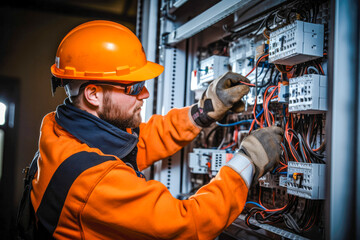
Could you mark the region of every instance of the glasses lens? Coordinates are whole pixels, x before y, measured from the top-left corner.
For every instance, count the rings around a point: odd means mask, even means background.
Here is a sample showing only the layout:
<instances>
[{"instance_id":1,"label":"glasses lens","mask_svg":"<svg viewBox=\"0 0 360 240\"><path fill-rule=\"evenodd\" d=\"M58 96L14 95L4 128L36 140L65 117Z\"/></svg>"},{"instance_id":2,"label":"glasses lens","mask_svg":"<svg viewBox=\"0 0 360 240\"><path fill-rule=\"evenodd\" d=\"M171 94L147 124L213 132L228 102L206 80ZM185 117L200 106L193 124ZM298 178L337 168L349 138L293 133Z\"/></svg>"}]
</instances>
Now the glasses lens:
<instances>
[{"instance_id":1,"label":"glasses lens","mask_svg":"<svg viewBox=\"0 0 360 240\"><path fill-rule=\"evenodd\" d=\"M126 94L131 95L136 95L140 94L140 93L144 87L145 83L145 81L144 81L137 83L127 87L126 92Z\"/></svg>"}]
</instances>

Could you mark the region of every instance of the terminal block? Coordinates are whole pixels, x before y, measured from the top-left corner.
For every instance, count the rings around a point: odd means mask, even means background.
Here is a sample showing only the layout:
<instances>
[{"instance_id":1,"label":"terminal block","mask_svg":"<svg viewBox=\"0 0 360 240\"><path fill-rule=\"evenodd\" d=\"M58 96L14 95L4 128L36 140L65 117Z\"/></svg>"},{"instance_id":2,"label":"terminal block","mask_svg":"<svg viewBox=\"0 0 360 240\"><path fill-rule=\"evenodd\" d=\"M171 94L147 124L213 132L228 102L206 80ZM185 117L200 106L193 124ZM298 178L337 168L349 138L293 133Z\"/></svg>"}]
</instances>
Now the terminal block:
<instances>
[{"instance_id":1,"label":"terminal block","mask_svg":"<svg viewBox=\"0 0 360 240\"><path fill-rule=\"evenodd\" d=\"M308 74L300 77L294 78L289 79L289 90L290 94L289 105L289 112L298 112L310 114L312 113L316 114L320 112L327 111L327 77L322 75L314 74Z\"/></svg>"},{"instance_id":2,"label":"terminal block","mask_svg":"<svg viewBox=\"0 0 360 240\"><path fill-rule=\"evenodd\" d=\"M325 164L308 163L298 162L288 162L288 166L287 181L286 183L287 187L287 193L293 195L308 199L325 199Z\"/></svg>"},{"instance_id":3,"label":"terminal block","mask_svg":"<svg viewBox=\"0 0 360 240\"><path fill-rule=\"evenodd\" d=\"M289 86L288 82L278 83L279 88L278 95L278 102L281 103L288 103L289 101L289 95L290 97L289 90Z\"/></svg>"},{"instance_id":4,"label":"terminal block","mask_svg":"<svg viewBox=\"0 0 360 240\"><path fill-rule=\"evenodd\" d=\"M289 65L293 65L301 63L318 58L323 56L324 36L324 26L321 24L316 24L300 21L295 21L295 22L275 31L270 33L269 56L269 62L278 64Z\"/></svg>"},{"instance_id":5,"label":"terminal block","mask_svg":"<svg viewBox=\"0 0 360 240\"><path fill-rule=\"evenodd\" d=\"M279 175L275 175L268 172L263 176L258 179L259 185L262 187L274 189L275 188L279 188Z\"/></svg>"},{"instance_id":6,"label":"terminal block","mask_svg":"<svg viewBox=\"0 0 360 240\"><path fill-rule=\"evenodd\" d=\"M192 173L201 174L205 174L209 173L213 176L215 176L222 166L225 165L228 160L231 159L232 155L231 153L228 153L224 150L211 149L199 148L195 148L194 147L193 152L189 153L189 162L190 172Z\"/></svg>"},{"instance_id":7,"label":"terminal block","mask_svg":"<svg viewBox=\"0 0 360 240\"><path fill-rule=\"evenodd\" d=\"M214 80L225 73L228 72L229 68L228 69L229 63L229 57L223 56L219 56L215 55L201 61L200 60L199 79L200 84L207 82L213 81Z\"/></svg>"}]
</instances>

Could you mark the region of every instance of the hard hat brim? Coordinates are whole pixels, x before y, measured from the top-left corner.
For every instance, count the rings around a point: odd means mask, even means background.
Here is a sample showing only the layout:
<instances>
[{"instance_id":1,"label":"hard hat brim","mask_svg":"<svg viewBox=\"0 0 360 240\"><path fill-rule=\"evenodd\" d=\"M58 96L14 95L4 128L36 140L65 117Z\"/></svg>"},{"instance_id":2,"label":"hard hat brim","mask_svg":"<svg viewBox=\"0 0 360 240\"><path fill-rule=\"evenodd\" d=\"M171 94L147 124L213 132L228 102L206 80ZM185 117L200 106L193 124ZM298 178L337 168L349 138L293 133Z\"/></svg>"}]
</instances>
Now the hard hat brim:
<instances>
[{"instance_id":1,"label":"hard hat brim","mask_svg":"<svg viewBox=\"0 0 360 240\"><path fill-rule=\"evenodd\" d=\"M130 73L122 75L116 75L116 72L101 73L91 74L86 74L85 72L81 72L75 71L70 74L67 74L57 68L55 63L51 67L51 71L52 75L58 78L65 79L89 80L105 81L124 82L135 82L148 80L157 77L164 71L164 67L158 64L153 62L147 61L147 63L141 68L134 71L130 71Z\"/></svg>"}]
</instances>

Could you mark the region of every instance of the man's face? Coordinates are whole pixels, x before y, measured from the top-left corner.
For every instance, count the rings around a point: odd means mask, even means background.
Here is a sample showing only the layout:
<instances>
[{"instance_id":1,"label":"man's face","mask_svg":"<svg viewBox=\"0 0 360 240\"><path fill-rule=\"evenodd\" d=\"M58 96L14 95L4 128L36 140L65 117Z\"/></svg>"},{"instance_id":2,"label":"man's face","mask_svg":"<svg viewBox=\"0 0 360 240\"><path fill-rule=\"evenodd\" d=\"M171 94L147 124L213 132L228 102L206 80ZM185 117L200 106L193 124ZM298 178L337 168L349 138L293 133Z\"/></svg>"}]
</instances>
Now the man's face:
<instances>
[{"instance_id":1,"label":"man's face","mask_svg":"<svg viewBox=\"0 0 360 240\"><path fill-rule=\"evenodd\" d=\"M124 90L120 89L110 86L102 86L104 91L103 96L103 101L102 105L97 113L100 119L101 119L121 129L131 128L135 128L139 126L141 122L141 108L143 104L143 99L149 98L149 93L145 87L142 90L139 95L134 96L125 94Z\"/></svg>"}]
</instances>

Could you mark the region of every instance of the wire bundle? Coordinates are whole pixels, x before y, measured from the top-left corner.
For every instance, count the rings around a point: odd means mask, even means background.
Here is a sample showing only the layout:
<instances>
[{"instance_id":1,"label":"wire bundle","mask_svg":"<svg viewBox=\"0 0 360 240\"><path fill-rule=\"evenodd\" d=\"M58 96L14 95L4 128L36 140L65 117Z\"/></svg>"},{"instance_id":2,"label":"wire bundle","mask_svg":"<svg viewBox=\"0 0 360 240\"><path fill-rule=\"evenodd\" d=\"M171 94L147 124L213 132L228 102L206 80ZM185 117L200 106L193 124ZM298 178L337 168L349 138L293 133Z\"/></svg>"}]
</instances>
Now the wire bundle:
<instances>
[{"instance_id":1,"label":"wire bundle","mask_svg":"<svg viewBox=\"0 0 360 240\"><path fill-rule=\"evenodd\" d=\"M252 218L258 222L264 224L268 224L283 223L290 229L291 229L297 233L301 233L305 231L309 231L315 224L315 223L319 222L319 217L322 210L322 201L307 200L301 199L295 196L289 195L287 203L283 206L279 208L275 208L271 209L267 208L263 205L262 200L261 187L259 187L259 203L254 202L250 201L245 204L248 205L254 205L256 206L245 210L246 215L245 218L245 222L250 228L255 229L260 229L254 225L250 223L250 219ZM301 214L295 215L296 211L299 210L299 202L304 200L305 204Z\"/></svg>"}]
</instances>

